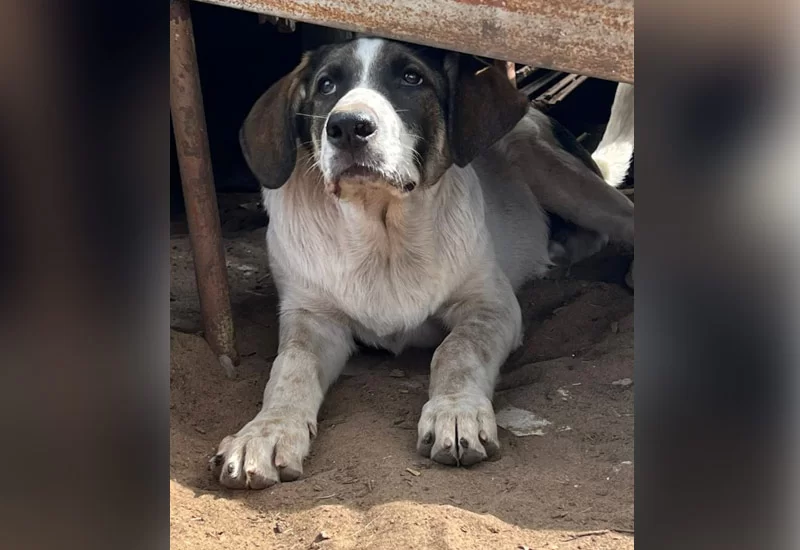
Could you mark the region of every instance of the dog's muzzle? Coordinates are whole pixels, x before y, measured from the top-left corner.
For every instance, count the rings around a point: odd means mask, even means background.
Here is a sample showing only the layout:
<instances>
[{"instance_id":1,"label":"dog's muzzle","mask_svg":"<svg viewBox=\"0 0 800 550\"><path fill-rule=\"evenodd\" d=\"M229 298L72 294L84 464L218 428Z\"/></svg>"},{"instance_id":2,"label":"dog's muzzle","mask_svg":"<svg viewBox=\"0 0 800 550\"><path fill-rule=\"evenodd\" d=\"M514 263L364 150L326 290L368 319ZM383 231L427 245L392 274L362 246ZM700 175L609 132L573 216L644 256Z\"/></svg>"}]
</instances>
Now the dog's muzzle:
<instances>
[{"instance_id":1,"label":"dog's muzzle","mask_svg":"<svg viewBox=\"0 0 800 550\"><path fill-rule=\"evenodd\" d=\"M337 104L327 117L322 135L320 166L328 186L336 190L339 183L370 184L387 185L401 191L409 191L415 187L418 176L413 157L413 143L392 104L377 91L369 89L357 88L348 92Z\"/></svg>"}]
</instances>

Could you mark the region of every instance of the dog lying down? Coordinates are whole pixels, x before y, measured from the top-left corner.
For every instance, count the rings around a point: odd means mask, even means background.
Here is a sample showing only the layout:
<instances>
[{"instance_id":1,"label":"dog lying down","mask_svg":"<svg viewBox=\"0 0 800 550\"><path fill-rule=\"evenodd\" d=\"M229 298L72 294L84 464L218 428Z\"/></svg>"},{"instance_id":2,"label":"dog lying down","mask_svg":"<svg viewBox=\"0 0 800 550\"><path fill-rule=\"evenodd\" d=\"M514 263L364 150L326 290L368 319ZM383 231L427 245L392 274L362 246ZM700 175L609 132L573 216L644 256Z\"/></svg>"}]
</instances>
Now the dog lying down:
<instances>
[{"instance_id":1,"label":"dog lying down","mask_svg":"<svg viewBox=\"0 0 800 550\"><path fill-rule=\"evenodd\" d=\"M413 345L435 348L430 368L429 400L423 407L418 426L417 450L443 465L473 465L500 450L491 398L501 364L521 342L523 324L515 290L526 281L545 273L553 264L552 251L571 261L611 239L633 244L633 204L603 179L596 164L568 133L530 105L501 72L471 56L372 38L326 46L305 56L299 66L259 98L244 123L240 138L246 160L263 187L264 204L270 219L267 236L270 266L280 297L279 348L264 395L262 410L236 434L224 438L211 462L212 471L224 487L259 489L299 478L316 429L316 418L325 394L359 343L398 352ZM546 210L577 226L557 243L551 241Z\"/></svg>"}]
</instances>

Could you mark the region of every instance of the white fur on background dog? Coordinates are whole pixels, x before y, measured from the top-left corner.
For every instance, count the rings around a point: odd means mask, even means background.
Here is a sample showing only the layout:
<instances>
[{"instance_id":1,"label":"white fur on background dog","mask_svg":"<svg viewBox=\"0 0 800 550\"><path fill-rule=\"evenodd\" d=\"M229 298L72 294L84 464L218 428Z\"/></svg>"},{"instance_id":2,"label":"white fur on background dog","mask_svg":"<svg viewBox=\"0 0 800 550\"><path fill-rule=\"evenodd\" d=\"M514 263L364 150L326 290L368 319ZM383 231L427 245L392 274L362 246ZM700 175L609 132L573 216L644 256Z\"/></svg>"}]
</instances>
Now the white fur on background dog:
<instances>
[{"instance_id":1,"label":"white fur on background dog","mask_svg":"<svg viewBox=\"0 0 800 550\"><path fill-rule=\"evenodd\" d=\"M628 171L634 148L634 86L630 84L620 83L617 88L608 124L600 143L592 156L600 169L605 180L613 187L617 187L623 183Z\"/></svg>"}]
</instances>

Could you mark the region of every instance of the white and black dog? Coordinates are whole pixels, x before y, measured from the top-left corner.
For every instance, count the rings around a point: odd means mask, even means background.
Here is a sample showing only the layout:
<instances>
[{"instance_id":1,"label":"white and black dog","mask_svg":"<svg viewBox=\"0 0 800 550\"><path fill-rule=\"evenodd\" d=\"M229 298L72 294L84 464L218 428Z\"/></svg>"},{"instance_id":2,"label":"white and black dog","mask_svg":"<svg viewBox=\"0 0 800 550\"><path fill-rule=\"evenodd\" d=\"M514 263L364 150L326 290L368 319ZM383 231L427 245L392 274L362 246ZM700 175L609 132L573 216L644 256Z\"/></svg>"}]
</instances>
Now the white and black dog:
<instances>
[{"instance_id":1,"label":"white and black dog","mask_svg":"<svg viewBox=\"0 0 800 550\"><path fill-rule=\"evenodd\" d=\"M280 295L280 345L264 395L262 411L236 434L224 439L211 463L215 476L227 487L257 489L299 477L316 428L316 417L324 396L359 343L399 352L409 346L436 347L431 366L429 397L418 422L418 452L442 464L471 465L499 451L492 397L499 368L522 338L521 313L514 289L552 266L546 209L600 236L633 243L633 204L604 181L596 164L566 131L532 107L500 71L470 56L372 38L363 39L327 46L305 56L299 66L259 98L242 127L241 142L245 157L264 188L264 204L270 219L267 240L271 270Z\"/></svg>"}]
</instances>

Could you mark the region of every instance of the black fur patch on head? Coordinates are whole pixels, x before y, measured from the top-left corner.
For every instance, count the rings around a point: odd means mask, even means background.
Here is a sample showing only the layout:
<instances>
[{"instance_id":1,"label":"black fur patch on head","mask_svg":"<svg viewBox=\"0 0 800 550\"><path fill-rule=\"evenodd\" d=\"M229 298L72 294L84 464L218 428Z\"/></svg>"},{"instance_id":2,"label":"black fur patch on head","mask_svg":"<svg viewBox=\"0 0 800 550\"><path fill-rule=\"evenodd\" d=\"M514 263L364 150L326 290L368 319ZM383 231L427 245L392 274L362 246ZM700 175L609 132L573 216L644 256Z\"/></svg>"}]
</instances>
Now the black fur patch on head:
<instances>
[{"instance_id":1,"label":"black fur patch on head","mask_svg":"<svg viewBox=\"0 0 800 550\"><path fill-rule=\"evenodd\" d=\"M319 154L328 116L343 96L358 86L370 89L382 95L393 109L404 128L403 145L410 148L403 159L404 170L409 172L409 164L415 163L421 181L399 181L405 191L408 183L423 186L434 184L451 165L465 166L513 128L528 110L528 102L496 67L481 63L475 66L475 58L452 52L380 39L362 39L324 46L304 56L299 66L264 93L248 114L240 133L240 139L245 159L264 187L274 189L284 184L295 169L298 145ZM382 161L373 153L374 158L361 162L361 167L380 172L382 167L365 165Z\"/></svg>"},{"instance_id":2,"label":"black fur patch on head","mask_svg":"<svg viewBox=\"0 0 800 550\"><path fill-rule=\"evenodd\" d=\"M391 103L408 132L417 137L414 148L414 158L422 176L422 185L436 182L449 163L446 147L446 112L448 87L443 71L444 52L435 49L382 40L376 56L371 61L368 75L364 74L363 60L358 55L359 40L326 46L310 54L307 82L308 95L298 114L298 133L303 144L309 147L312 141L319 145L325 128L325 119L342 97L357 86L364 86L379 92ZM324 80L330 80L336 88L333 92L324 93L320 88Z\"/></svg>"}]
</instances>

